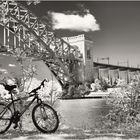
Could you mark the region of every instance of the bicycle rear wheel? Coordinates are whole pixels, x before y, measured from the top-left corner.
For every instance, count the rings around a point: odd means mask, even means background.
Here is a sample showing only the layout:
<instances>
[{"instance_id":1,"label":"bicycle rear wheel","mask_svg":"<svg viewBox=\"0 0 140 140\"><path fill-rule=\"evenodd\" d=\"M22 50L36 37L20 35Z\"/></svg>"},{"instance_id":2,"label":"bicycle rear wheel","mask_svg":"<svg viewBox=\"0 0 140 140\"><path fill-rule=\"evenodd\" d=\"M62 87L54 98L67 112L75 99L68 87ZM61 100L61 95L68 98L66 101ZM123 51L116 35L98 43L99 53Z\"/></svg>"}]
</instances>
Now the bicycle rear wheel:
<instances>
[{"instance_id":1,"label":"bicycle rear wheel","mask_svg":"<svg viewBox=\"0 0 140 140\"><path fill-rule=\"evenodd\" d=\"M39 130L44 133L52 133L56 131L58 127L59 123L59 121L58 116L56 112L52 107L47 104L43 103L39 104L38 104L33 108L32 115L32 119L34 124L37 128Z\"/></svg>"},{"instance_id":2,"label":"bicycle rear wheel","mask_svg":"<svg viewBox=\"0 0 140 140\"><path fill-rule=\"evenodd\" d=\"M0 134L2 134L6 132L9 128L11 126L12 120L11 122L12 113L11 109L7 107L6 106L4 103L0 103Z\"/></svg>"}]
</instances>

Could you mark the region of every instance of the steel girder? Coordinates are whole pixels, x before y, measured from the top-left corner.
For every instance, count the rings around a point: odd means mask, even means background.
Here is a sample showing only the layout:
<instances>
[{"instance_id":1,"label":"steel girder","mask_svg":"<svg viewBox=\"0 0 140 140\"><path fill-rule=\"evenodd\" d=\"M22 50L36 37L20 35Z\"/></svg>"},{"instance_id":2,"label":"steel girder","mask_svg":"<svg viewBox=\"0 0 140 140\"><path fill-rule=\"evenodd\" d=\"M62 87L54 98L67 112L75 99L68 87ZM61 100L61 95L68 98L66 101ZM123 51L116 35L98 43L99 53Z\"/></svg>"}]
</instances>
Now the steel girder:
<instances>
[{"instance_id":1,"label":"steel girder","mask_svg":"<svg viewBox=\"0 0 140 140\"><path fill-rule=\"evenodd\" d=\"M56 36L54 32L48 24L44 23L38 18L29 10L23 6L19 3L12 1L4 1L0 2L1 11L1 15L0 24L4 26L8 31L12 32L12 36L13 35L20 41L19 45L14 46L10 45L8 49L9 51L15 48L19 48L21 50L25 53L27 57L33 57L38 58L44 61L62 85L66 83L71 78L71 74L69 70L69 64L73 61L78 61L80 54L77 48L75 48L66 42L62 39L57 37Z\"/></svg>"}]
</instances>

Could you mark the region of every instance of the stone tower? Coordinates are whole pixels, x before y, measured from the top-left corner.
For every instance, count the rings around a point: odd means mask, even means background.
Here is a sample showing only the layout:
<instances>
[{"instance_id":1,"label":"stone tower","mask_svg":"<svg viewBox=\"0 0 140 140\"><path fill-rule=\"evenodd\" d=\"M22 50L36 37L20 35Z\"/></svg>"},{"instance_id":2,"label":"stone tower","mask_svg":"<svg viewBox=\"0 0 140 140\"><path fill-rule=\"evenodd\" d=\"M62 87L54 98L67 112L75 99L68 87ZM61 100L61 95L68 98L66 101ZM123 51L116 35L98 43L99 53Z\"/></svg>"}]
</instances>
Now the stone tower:
<instances>
[{"instance_id":1,"label":"stone tower","mask_svg":"<svg viewBox=\"0 0 140 140\"><path fill-rule=\"evenodd\" d=\"M93 41L91 41L87 39L86 38L84 34L81 35L69 37L64 37L63 39L71 45L77 47L78 47L79 50L81 54L82 61L79 67L77 67L78 71L79 79L79 81L83 82L84 81L93 81L93 76L94 78L93 73Z\"/></svg>"}]
</instances>

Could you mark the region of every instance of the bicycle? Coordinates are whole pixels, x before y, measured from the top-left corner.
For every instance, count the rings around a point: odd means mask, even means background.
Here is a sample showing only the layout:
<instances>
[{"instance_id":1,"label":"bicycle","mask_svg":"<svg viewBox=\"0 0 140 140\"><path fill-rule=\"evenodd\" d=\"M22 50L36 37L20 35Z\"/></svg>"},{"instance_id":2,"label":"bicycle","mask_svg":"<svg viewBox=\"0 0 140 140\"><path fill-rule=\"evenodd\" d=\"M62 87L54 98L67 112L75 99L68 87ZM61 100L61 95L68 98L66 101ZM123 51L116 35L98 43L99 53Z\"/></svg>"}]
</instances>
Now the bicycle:
<instances>
[{"instance_id":1,"label":"bicycle","mask_svg":"<svg viewBox=\"0 0 140 140\"><path fill-rule=\"evenodd\" d=\"M20 120L21 117L29 107L33 104L35 100L37 100L37 104L33 107L32 112L32 120L37 129L44 133L52 133L56 131L59 125L59 119L56 111L49 105L45 103L40 99L38 93L37 95L37 91L41 88L42 85L44 88L44 82L47 80L43 80L39 86L31 91L32 92L29 92L27 97L23 97L15 99L14 98L14 89L18 86L14 85L11 85L3 84L5 88L5 89L9 91L8 93L11 95L10 98L10 102L6 103L0 102L0 134L2 134L6 132L10 127L12 123L15 124L14 127L14 129L16 129ZM33 99L27 103L27 105L23 107L20 111L16 109L16 103L21 100L24 100L31 97L33 97Z\"/></svg>"}]
</instances>

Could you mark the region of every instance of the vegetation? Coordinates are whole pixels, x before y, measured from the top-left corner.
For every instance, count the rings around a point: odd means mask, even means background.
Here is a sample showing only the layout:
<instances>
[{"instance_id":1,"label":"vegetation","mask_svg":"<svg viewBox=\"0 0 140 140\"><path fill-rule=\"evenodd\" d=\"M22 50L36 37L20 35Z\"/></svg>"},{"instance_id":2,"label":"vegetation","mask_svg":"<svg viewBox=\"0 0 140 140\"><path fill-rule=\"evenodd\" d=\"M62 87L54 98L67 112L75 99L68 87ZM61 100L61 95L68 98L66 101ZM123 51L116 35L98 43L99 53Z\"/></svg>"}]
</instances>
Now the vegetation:
<instances>
[{"instance_id":1,"label":"vegetation","mask_svg":"<svg viewBox=\"0 0 140 140\"><path fill-rule=\"evenodd\" d=\"M91 89L90 84L91 83L86 82L84 83L70 84L71 85L68 84L65 86L62 94L62 98L75 98L84 97L84 96L89 94Z\"/></svg>"},{"instance_id":2,"label":"vegetation","mask_svg":"<svg viewBox=\"0 0 140 140\"><path fill-rule=\"evenodd\" d=\"M140 130L140 79L137 77L135 77L131 82L130 84L122 84L117 88L116 88L111 92L109 97L107 99L107 103L110 107L109 113L105 116L102 116L101 119L101 123L102 129L114 130L127 131L125 132Z\"/></svg>"},{"instance_id":3,"label":"vegetation","mask_svg":"<svg viewBox=\"0 0 140 140\"><path fill-rule=\"evenodd\" d=\"M28 92L29 92L33 89L39 86L42 81L39 80L35 78L37 68L36 67L32 62L32 59L30 59L30 63L28 66L26 63L27 59L25 53L18 49L13 50L12 53L15 57L21 68L21 70L20 74L16 73L11 73L11 77L7 76L6 78L5 76L2 82L9 85L17 84L17 89L14 90L14 98L19 98L23 97L28 96ZM45 86L41 88L38 92L39 95L43 100L51 105L53 105L59 96L61 92L61 88L59 84L55 81L53 79L45 83ZM5 90L4 86L1 85L0 88L1 88L0 97L1 97L0 100L2 100L9 101L10 97L11 96L7 93L9 92ZM17 109L21 110L26 103L27 101L21 99L18 103L20 104L16 105ZM23 117L19 124L19 127L22 131L23 122L22 124L24 118ZM28 114L26 115L31 115L28 111ZM28 117L26 116L25 116L26 118Z\"/></svg>"}]
</instances>

